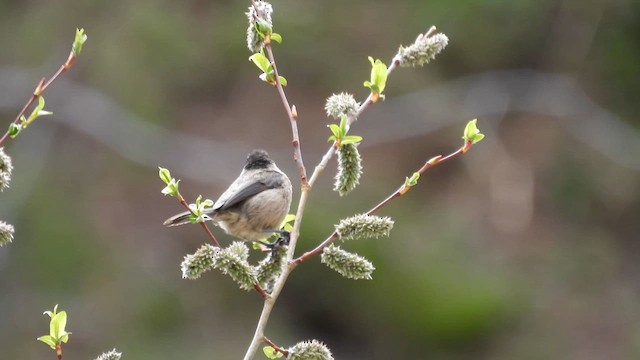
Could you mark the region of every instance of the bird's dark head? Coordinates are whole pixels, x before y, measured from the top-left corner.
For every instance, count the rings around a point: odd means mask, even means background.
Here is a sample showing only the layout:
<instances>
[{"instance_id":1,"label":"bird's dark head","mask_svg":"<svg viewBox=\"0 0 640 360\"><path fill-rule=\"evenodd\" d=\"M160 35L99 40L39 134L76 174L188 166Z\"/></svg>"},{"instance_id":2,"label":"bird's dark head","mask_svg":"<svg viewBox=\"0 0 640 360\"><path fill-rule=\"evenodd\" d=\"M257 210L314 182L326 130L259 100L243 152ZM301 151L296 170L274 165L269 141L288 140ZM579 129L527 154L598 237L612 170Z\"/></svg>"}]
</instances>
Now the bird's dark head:
<instances>
[{"instance_id":1,"label":"bird's dark head","mask_svg":"<svg viewBox=\"0 0 640 360\"><path fill-rule=\"evenodd\" d=\"M263 150L254 150L248 155L244 169L246 170L259 169L263 169L268 167L274 164L272 160L269 157L267 152Z\"/></svg>"}]
</instances>

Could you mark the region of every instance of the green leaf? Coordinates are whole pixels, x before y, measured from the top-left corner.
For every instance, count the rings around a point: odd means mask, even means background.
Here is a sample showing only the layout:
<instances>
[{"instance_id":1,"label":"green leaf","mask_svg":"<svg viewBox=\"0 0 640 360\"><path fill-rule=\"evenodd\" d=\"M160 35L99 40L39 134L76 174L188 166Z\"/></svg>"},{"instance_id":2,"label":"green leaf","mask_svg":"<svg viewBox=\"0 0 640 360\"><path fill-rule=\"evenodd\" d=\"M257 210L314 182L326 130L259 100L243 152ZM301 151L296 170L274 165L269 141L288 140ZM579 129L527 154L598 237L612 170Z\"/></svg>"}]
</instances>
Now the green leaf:
<instances>
[{"instance_id":1,"label":"green leaf","mask_svg":"<svg viewBox=\"0 0 640 360\"><path fill-rule=\"evenodd\" d=\"M343 136L347 134L348 130L347 128L348 120L348 116L345 114L341 114L341 118L340 125L341 133Z\"/></svg>"},{"instance_id":2,"label":"green leaf","mask_svg":"<svg viewBox=\"0 0 640 360\"><path fill-rule=\"evenodd\" d=\"M263 71L263 73L268 73L270 69L271 65L267 57L261 52L260 53L256 53L249 57L249 60L253 62L259 69Z\"/></svg>"},{"instance_id":3,"label":"green leaf","mask_svg":"<svg viewBox=\"0 0 640 360\"><path fill-rule=\"evenodd\" d=\"M485 135L481 133L477 133L472 141L473 144L475 144L480 141L485 137Z\"/></svg>"},{"instance_id":4,"label":"green leaf","mask_svg":"<svg viewBox=\"0 0 640 360\"><path fill-rule=\"evenodd\" d=\"M346 136L341 140L341 144L344 145L349 144L353 144L361 142L363 138L361 136L349 135L350 136Z\"/></svg>"},{"instance_id":5,"label":"green leaf","mask_svg":"<svg viewBox=\"0 0 640 360\"><path fill-rule=\"evenodd\" d=\"M45 104L45 100L43 96L39 96L38 99L38 105L35 107L34 112L38 112L44 109Z\"/></svg>"},{"instance_id":6,"label":"green leaf","mask_svg":"<svg viewBox=\"0 0 640 360\"><path fill-rule=\"evenodd\" d=\"M282 86L287 86L287 82L286 78L282 77L284 76L279 76L279 81Z\"/></svg>"},{"instance_id":7,"label":"green leaf","mask_svg":"<svg viewBox=\"0 0 640 360\"><path fill-rule=\"evenodd\" d=\"M65 329L67 320L67 316L65 311L61 311L52 317L50 323L50 334L54 339L59 340L61 336L66 335Z\"/></svg>"},{"instance_id":8,"label":"green leaf","mask_svg":"<svg viewBox=\"0 0 640 360\"><path fill-rule=\"evenodd\" d=\"M64 331L64 334L61 335L59 339L62 343L67 343L68 341L69 335L72 333Z\"/></svg>"},{"instance_id":9,"label":"green leaf","mask_svg":"<svg viewBox=\"0 0 640 360\"><path fill-rule=\"evenodd\" d=\"M161 190L161 193L165 195L169 195L175 197L179 196L179 181L181 180L176 180L172 178L165 188Z\"/></svg>"},{"instance_id":10,"label":"green leaf","mask_svg":"<svg viewBox=\"0 0 640 360\"><path fill-rule=\"evenodd\" d=\"M276 33L272 33L271 35L271 39L275 41L280 44L282 43L282 36L280 34Z\"/></svg>"},{"instance_id":11,"label":"green leaf","mask_svg":"<svg viewBox=\"0 0 640 360\"><path fill-rule=\"evenodd\" d=\"M271 359L275 359L283 357L283 354L274 349L274 348L270 346L266 346L263 348L263 352L267 358Z\"/></svg>"},{"instance_id":12,"label":"green leaf","mask_svg":"<svg viewBox=\"0 0 640 360\"><path fill-rule=\"evenodd\" d=\"M335 124L330 124L326 126L328 126L333 134L333 137L335 137L335 139L341 138L343 134L342 135L342 131L339 125Z\"/></svg>"},{"instance_id":13,"label":"green leaf","mask_svg":"<svg viewBox=\"0 0 640 360\"><path fill-rule=\"evenodd\" d=\"M36 339L46 344L55 350L55 349L57 342L49 335L46 335L39 337Z\"/></svg>"},{"instance_id":14,"label":"green leaf","mask_svg":"<svg viewBox=\"0 0 640 360\"><path fill-rule=\"evenodd\" d=\"M166 184L169 184L172 179L171 176L170 172L168 169L160 167L158 167L159 171L159 176L162 181Z\"/></svg>"},{"instance_id":15,"label":"green leaf","mask_svg":"<svg viewBox=\"0 0 640 360\"><path fill-rule=\"evenodd\" d=\"M464 130L463 136L462 138L466 141L470 141L474 144L480 141L484 138L484 134L481 134L479 129L477 127L477 119L472 119L474 120L469 121L466 126Z\"/></svg>"},{"instance_id":16,"label":"green leaf","mask_svg":"<svg viewBox=\"0 0 640 360\"><path fill-rule=\"evenodd\" d=\"M84 29L82 28L80 29L76 29L76 32L74 41L72 46L72 50L73 54L77 56L81 53L82 49L83 46L87 39L88 38L86 34L84 34Z\"/></svg>"},{"instance_id":17,"label":"green leaf","mask_svg":"<svg viewBox=\"0 0 640 360\"><path fill-rule=\"evenodd\" d=\"M374 60L370 55L368 58L370 63L372 67L371 71L370 80L363 83L364 86L370 89L374 93L380 94L384 91L386 85L387 77L387 66L382 61L378 59ZM384 96L380 95L381 99Z\"/></svg>"},{"instance_id":18,"label":"green leaf","mask_svg":"<svg viewBox=\"0 0 640 360\"><path fill-rule=\"evenodd\" d=\"M377 86L379 91L377 92L382 93L386 87L387 75L387 66L382 61L378 59L375 64L372 70L372 80Z\"/></svg>"},{"instance_id":19,"label":"green leaf","mask_svg":"<svg viewBox=\"0 0 640 360\"><path fill-rule=\"evenodd\" d=\"M414 172L411 177L412 178L407 177L405 181L405 185L408 186L415 186L420 177L420 173L418 172Z\"/></svg>"},{"instance_id":20,"label":"green leaf","mask_svg":"<svg viewBox=\"0 0 640 360\"><path fill-rule=\"evenodd\" d=\"M203 203L202 201L202 206L205 207L209 207L213 206L214 202L211 200L210 199L206 199Z\"/></svg>"}]
</instances>

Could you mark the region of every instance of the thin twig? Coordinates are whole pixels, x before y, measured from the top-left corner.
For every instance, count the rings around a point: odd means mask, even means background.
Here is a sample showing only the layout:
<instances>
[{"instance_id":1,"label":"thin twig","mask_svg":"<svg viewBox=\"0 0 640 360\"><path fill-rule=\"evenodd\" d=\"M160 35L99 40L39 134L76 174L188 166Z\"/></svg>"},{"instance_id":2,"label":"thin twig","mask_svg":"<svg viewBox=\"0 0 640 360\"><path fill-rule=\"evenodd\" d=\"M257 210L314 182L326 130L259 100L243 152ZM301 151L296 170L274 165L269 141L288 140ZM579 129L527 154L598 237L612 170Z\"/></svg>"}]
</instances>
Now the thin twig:
<instances>
[{"instance_id":1,"label":"thin twig","mask_svg":"<svg viewBox=\"0 0 640 360\"><path fill-rule=\"evenodd\" d=\"M220 243L217 240L211 231L208 227L205 222L199 222L199 224L203 229L206 233L210 239L217 247L221 247ZM254 284L254 288L262 298L266 300L270 295L258 284ZM193 214L195 215L194 213L180 193L178 199L182 206L184 207Z\"/></svg>"},{"instance_id":2,"label":"thin twig","mask_svg":"<svg viewBox=\"0 0 640 360\"><path fill-rule=\"evenodd\" d=\"M425 164L417 171L421 176L429 169L441 163L463 154L471 147L471 141L466 141L464 145L456 151L444 157L440 156L437 156L425 162ZM293 260L293 264L297 265L307 260L312 257L320 254L324 248L339 238L338 233L335 231L315 248L305 253L299 257ZM366 214L371 215L373 214L396 198L403 195L411 189L411 185L404 184L385 199L369 210Z\"/></svg>"},{"instance_id":3,"label":"thin twig","mask_svg":"<svg viewBox=\"0 0 640 360\"><path fill-rule=\"evenodd\" d=\"M285 357L289 355L289 352L286 350L278 346L269 339L267 337L263 337L263 342L267 343L270 346L278 352L279 352L285 356Z\"/></svg>"},{"instance_id":4,"label":"thin twig","mask_svg":"<svg viewBox=\"0 0 640 360\"><path fill-rule=\"evenodd\" d=\"M306 170L303 162L297 123L298 115L295 106L290 106L284 89L281 83L277 67L271 45L270 37L268 34L265 39L265 47L268 58L273 68L275 77L275 85L283 105L286 111L290 121L292 133L293 157L298 169L299 176L301 180L301 185L303 188L308 186Z\"/></svg>"},{"instance_id":5,"label":"thin twig","mask_svg":"<svg viewBox=\"0 0 640 360\"><path fill-rule=\"evenodd\" d=\"M205 222L199 222L200 225L206 233L210 239L217 247L221 247L220 243L217 240L206 224ZM183 197L181 194L178 194L178 199L181 205L187 209L190 212L195 215L195 214Z\"/></svg>"},{"instance_id":6,"label":"thin twig","mask_svg":"<svg viewBox=\"0 0 640 360\"><path fill-rule=\"evenodd\" d=\"M326 166L335 153L336 150L334 142L327 151L321 160L319 164L315 167L314 171L309 179L309 186L313 186L318 178L320 174L326 167ZM374 97L373 93L370 93L366 99L362 103L358 109L354 114L348 116L347 125L348 127L358 120L361 115L370 105L374 103L373 99ZM399 61L395 56L391 62L387 69L387 76L389 76L392 72L399 65Z\"/></svg>"},{"instance_id":7,"label":"thin twig","mask_svg":"<svg viewBox=\"0 0 640 360\"><path fill-rule=\"evenodd\" d=\"M67 60L56 72L47 82L45 78L41 79L31 96L27 101L12 123L17 124L21 121L21 117L25 114L28 109L49 87L49 86L65 72L69 70L75 62L77 56L71 51ZM9 135L9 130L7 130L0 140L0 147L8 139Z\"/></svg>"}]
</instances>

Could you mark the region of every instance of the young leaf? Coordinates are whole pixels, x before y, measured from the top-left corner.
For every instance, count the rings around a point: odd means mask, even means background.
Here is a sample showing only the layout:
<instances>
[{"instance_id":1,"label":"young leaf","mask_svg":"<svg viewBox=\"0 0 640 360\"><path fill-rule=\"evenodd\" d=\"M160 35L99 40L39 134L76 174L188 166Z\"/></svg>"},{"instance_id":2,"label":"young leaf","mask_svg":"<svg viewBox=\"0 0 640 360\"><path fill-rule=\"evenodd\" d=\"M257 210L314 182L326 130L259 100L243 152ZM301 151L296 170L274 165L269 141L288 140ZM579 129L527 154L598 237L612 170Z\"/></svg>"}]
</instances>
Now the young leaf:
<instances>
[{"instance_id":1,"label":"young leaf","mask_svg":"<svg viewBox=\"0 0 640 360\"><path fill-rule=\"evenodd\" d=\"M84 32L84 29L80 28L82 29L76 29L76 32L74 41L72 47L72 51L75 56L77 56L81 53L82 49L82 48L88 37L87 36Z\"/></svg>"},{"instance_id":2,"label":"young leaf","mask_svg":"<svg viewBox=\"0 0 640 360\"><path fill-rule=\"evenodd\" d=\"M350 144L355 144L361 142L363 138L360 136L350 135L342 138L341 144L343 145Z\"/></svg>"},{"instance_id":3,"label":"young leaf","mask_svg":"<svg viewBox=\"0 0 640 360\"><path fill-rule=\"evenodd\" d=\"M253 62L259 69L263 71L263 73L268 73L270 69L271 65L268 59L262 52L258 53L255 53L248 59Z\"/></svg>"},{"instance_id":4,"label":"young leaf","mask_svg":"<svg viewBox=\"0 0 640 360\"><path fill-rule=\"evenodd\" d=\"M46 335L39 337L36 339L46 344L55 350L56 345L56 341L49 335Z\"/></svg>"},{"instance_id":5,"label":"young leaf","mask_svg":"<svg viewBox=\"0 0 640 360\"><path fill-rule=\"evenodd\" d=\"M470 141L473 145L474 144L480 141L484 138L484 134L481 134L479 129L477 127L476 122L477 124L477 119L472 119L474 120L469 121L466 126L464 130L464 133L462 138L466 141Z\"/></svg>"},{"instance_id":6,"label":"young leaf","mask_svg":"<svg viewBox=\"0 0 640 360\"><path fill-rule=\"evenodd\" d=\"M263 352L267 358L271 359L275 359L280 358L284 355L273 348L274 347L269 346L265 346L263 349Z\"/></svg>"},{"instance_id":7,"label":"young leaf","mask_svg":"<svg viewBox=\"0 0 640 360\"><path fill-rule=\"evenodd\" d=\"M279 76L279 81L282 86L287 86L287 82L286 78L282 77L284 76Z\"/></svg>"},{"instance_id":8,"label":"young leaf","mask_svg":"<svg viewBox=\"0 0 640 360\"><path fill-rule=\"evenodd\" d=\"M296 215L294 214L287 214L280 227L287 231L291 231L293 227L292 226L290 223L294 221L296 219Z\"/></svg>"},{"instance_id":9,"label":"young leaf","mask_svg":"<svg viewBox=\"0 0 640 360\"><path fill-rule=\"evenodd\" d=\"M159 171L159 176L162 181L166 184L169 184L172 178L171 177L170 172L168 169L160 167L158 167Z\"/></svg>"},{"instance_id":10,"label":"young leaf","mask_svg":"<svg viewBox=\"0 0 640 360\"><path fill-rule=\"evenodd\" d=\"M343 135L341 129L338 125L334 124L330 124L326 126L328 126L333 134L333 136L328 139L331 140L336 140L340 138L342 138Z\"/></svg>"},{"instance_id":11,"label":"young leaf","mask_svg":"<svg viewBox=\"0 0 640 360\"><path fill-rule=\"evenodd\" d=\"M406 186L414 186L416 185L418 180L420 177L420 173L418 172L414 172L410 178L408 177L406 178L405 183Z\"/></svg>"},{"instance_id":12,"label":"young leaf","mask_svg":"<svg viewBox=\"0 0 640 360\"><path fill-rule=\"evenodd\" d=\"M65 328L67 320L67 316L65 311L61 311L52 317L50 323L50 334L54 339L58 340L66 334Z\"/></svg>"},{"instance_id":13,"label":"young leaf","mask_svg":"<svg viewBox=\"0 0 640 360\"><path fill-rule=\"evenodd\" d=\"M276 33L272 33L271 35L271 39L281 44L282 42L282 36L280 34Z\"/></svg>"}]
</instances>

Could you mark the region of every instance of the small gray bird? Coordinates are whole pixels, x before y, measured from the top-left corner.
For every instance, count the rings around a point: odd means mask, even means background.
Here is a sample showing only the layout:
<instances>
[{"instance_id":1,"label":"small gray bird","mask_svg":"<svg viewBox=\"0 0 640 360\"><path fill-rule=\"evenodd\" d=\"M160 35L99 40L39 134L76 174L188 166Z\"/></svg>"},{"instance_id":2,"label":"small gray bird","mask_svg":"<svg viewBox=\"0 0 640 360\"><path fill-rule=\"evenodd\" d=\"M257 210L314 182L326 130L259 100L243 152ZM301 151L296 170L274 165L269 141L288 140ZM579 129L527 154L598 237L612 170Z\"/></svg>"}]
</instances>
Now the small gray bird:
<instances>
[{"instance_id":1,"label":"small gray bird","mask_svg":"<svg viewBox=\"0 0 640 360\"><path fill-rule=\"evenodd\" d=\"M280 226L290 208L292 197L292 186L288 176L279 169L264 150L253 150L248 156L244 168L239 176L218 199L211 208L205 210L206 214L220 227L228 234L246 241L259 241L272 233L287 233L280 230ZM175 226L189 223L190 212L185 212L171 217L163 223L167 226Z\"/></svg>"}]
</instances>

